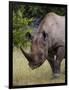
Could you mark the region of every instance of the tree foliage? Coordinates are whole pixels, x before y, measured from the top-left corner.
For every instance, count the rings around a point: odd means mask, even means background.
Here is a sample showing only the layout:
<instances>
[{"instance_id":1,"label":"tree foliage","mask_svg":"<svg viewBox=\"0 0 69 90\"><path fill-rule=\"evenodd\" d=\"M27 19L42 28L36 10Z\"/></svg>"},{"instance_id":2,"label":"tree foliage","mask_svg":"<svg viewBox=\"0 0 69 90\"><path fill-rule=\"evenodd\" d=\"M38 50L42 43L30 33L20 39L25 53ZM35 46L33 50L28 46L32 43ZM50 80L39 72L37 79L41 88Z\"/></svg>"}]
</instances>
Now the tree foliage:
<instances>
[{"instance_id":1,"label":"tree foliage","mask_svg":"<svg viewBox=\"0 0 69 90\"><path fill-rule=\"evenodd\" d=\"M32 32L32 30L28 28L27 29L27 25L32 21L32 18L23 17L24 15L24 9L22 10L23 7L21 7L14 10L13 8L13 45L19 47L21 45L26 46L28 42L27 37L26 39L25 35L27 32Z\"/></svg>"}]
</instances>

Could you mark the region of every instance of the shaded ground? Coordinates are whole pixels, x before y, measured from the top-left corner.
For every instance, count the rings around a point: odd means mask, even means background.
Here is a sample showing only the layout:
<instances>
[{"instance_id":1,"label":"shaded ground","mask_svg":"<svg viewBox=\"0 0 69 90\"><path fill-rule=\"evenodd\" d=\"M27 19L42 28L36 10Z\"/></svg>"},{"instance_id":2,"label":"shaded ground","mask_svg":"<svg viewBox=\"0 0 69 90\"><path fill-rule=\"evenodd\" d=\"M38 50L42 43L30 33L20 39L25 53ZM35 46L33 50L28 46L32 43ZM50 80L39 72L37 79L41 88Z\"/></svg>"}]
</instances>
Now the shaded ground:
<instances>
[{"instance_id":1,"label":"shaded ground","mask_svg":"<svg viewBox=\"0 0 69 90\"><path fill-rule=\"evenodd\" d=\"M13 85L26 85L41 84L56 83L64 83L65 81L65 74L62 73L64 73L65 65L65 61L64 59L61 65L61 74L59 78L52 79L52 73L49 63L48 64L47 59L42 66L34 70L31 70L29 66L28 67L28 63L26 59L19 49L14 49L13 52Z\"/></svg>"}]
</instances>

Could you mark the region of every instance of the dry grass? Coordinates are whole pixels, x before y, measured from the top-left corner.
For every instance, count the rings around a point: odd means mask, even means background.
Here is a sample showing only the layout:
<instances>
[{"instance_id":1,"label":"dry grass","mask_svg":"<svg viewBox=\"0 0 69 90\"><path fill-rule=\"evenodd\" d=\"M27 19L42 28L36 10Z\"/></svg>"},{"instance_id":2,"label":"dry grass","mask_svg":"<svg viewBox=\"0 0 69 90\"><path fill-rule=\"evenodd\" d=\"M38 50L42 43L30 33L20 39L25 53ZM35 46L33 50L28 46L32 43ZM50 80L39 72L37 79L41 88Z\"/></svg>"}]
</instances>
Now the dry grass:
<instances>
[{"instance_id":1,"label":"dry grass","mask_svg":"<svg viewBox=\"0 0 69 90\"><path fill-rule=\"evenodd\" d=\"M52 76L52 72L50 66L47 61L48 60L45 61L43 65L38 68L34 70L31 70L29 66L28 67L28 63L26 59L23 55L19 49L14 49L13 52L13 85L18 85L16 86L21 85L26 85L41 84L56 83L64 83L65 81L65 74L63 74L65 68L65 64L64 59L61 65L61 74L59 78L57 79L58 78L52 79L51 80Z\"/></svg>"}]
</instances>

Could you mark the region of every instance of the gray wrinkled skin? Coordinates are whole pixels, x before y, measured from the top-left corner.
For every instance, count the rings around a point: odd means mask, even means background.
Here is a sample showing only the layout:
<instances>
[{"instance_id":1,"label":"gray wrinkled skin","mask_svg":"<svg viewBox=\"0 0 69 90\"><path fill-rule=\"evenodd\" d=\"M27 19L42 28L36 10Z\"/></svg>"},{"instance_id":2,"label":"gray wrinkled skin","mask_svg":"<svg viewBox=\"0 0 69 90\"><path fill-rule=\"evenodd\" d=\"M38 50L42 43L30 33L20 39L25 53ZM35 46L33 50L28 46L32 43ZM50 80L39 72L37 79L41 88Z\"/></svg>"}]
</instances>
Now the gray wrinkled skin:
<instances>
[{"instance_id":1,"label":"gray wrinkled skin","mask_svg":"<svg viewBox=\"0 0 69 90\"><path fill-rule=\"evenodd\" d=\"M46 59L47 59L52 69L52 71L55 77L57 74L57 77L60 73L60 68L61 62L65 56L65 16L60 16L52 12L50 13L48 13L41 22L38 28L38 32L36 32L36 33L32 38L32 43L31 41L32 45L31 48L31 52L29 57L28 57L25 58L27 58L29 62L29 66L33 69L34 69L42 65ZM29 58L30 57L31 59L30 61Z\"/></svg>"}]
</instances>

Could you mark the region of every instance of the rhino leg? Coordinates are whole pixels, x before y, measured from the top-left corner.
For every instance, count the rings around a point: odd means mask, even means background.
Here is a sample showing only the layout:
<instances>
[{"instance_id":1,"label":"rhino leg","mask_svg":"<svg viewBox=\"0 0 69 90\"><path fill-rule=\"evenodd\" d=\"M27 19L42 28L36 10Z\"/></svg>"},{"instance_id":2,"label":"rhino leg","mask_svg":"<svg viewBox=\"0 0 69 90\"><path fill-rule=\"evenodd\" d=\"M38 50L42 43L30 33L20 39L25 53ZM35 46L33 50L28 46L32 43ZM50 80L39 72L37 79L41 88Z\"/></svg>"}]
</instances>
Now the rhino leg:
<instances>
[{"instance_id":1,"label":"rhino leg","mask_svg":"<svg viewBox=\"0 0 69 90\"><path fill-rule=\"evenodd\" d=\"M59 47L56 54L56 58L54 58L54 75L55 77L59 76L60 72L61 61L62 61L65 55L65 52L64 47Z\"/></svg>"},{"instance_id":2,"label":"rhino leg","mask_svg":"<svg viewBox=\"0 0 69 90\"><path fill-rule=\"evenodd\" d=\"M54 77L52 78L58 77L60 74L60 66L57 61L54 61L54 56L52 57L49 56L48 59L48 61L51 67L53 74Z\"/></svg>"},{"instance_id":3,"label":"rhino leg","mask_svg":"<svg viewBox=\"0 0 69 90\"><path fill-rule=\"evenodd\" d=\"M65 55L64 52L64 47L59 47L55 55L51 53L48 54L48 58L47 58L52 70L54 77L56 77L60 76L60 70L61 62L63 59Z\"/></svg>"},{"instance_id":4,"label":"rhino leg","mask_svg":"<svg viewBox=\"0 0 69 90\"><path fill-rule=\"evenodd\" d=\"M54 61L55 65L54 63L56 69L57 69L58 74L60 71L60 66L62 61L65 56L65 47L59 47L57 51L56 58L55 63Z\"/></svg>"},{"instance_id":5,"label":"rhino leg","mask_svg":"<svg viewBox=\"0 0 69 90\"><path fill-rule=\"evenodd\" d=\"M54 56L48 56L48 58L47 58L50 65L53 73L54 73L54 64L53 59L54 61Z\"/></svg>"},{"instance_id":6,"label":"rhino leg","mask_svg":"<svg viewBox=\"0 0 69 90\"><path fill-rule=\"evenodd\" d=\"M54 63L53 67L54 66L53 74L54 72L54 77L56 77L60 75L60 63L61 65L60 61L56 59L53 63Z\"/></svg>"}]
</instances>

